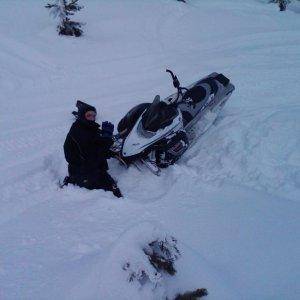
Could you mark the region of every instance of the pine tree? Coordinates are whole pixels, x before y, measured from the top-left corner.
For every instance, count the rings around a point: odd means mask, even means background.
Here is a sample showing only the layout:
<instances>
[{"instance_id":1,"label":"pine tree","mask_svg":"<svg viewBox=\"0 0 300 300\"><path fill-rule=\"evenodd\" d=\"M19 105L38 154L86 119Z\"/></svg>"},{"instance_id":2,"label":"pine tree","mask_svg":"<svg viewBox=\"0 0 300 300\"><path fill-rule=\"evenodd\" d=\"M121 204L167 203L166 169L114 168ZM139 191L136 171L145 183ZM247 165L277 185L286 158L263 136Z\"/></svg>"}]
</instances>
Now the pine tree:
<instances>
[{"instance_id":1,"label":"pine tree","mask_svg":"<svg viewBox=\"0 0 300 300\"><path fill-rule=\"evenodd\" d=\"M279 7L280 11L285 11L286 9L288 4L292 2L289 0L270 0L269 3L277 3Z\"/></svg>"},{"instance_id":2,"label":"pine tree","mask_svg":"<svg viewBox=\"0 0 300 300\"><path fill-rule=\"evenodd\" d=\"M70 20L69 16L73 16L75 12L80 11L83 7L78 4L78 0L70 0L68 3L67 0L54 0L54 3L48 3L45 7L50 10L50 15L54 17L59 19L59 23L57 27L57 29L60 35L65 35L74 36L78 37L82 35L83 32L81 28L83 25L83 23Z\"/></svg>"}]
</instances>

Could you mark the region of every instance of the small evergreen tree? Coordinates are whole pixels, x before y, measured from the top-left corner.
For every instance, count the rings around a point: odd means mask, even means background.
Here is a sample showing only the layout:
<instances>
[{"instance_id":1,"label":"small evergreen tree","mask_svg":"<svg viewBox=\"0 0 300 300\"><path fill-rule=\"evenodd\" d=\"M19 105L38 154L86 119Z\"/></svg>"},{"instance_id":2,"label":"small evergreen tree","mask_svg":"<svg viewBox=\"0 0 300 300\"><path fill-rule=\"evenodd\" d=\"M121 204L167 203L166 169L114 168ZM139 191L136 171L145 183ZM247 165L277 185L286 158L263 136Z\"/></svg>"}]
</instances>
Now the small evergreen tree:
<instances>
[{"instance_id":1,"label":"small evergreen tree","mask_svg":"<svg viewBox=\"0 0 300 300\"><path fill-rule=\"evenodd\" d=\"M292 2L289 0L270 0L269 3L277 3L279 7L280 11L285 11L286 9L288 4Z\"/></svg>"},{"instance_id":2,"label":"small evergreen tree","mask_svg":"<svg viewBox=\"0 0 300 300\"><path fill-rule=\"evenodd\" d=\"M78 4L78 0L70 0L68 3L67 0L54 0L54 3L48 3L45 7L50 10L50 15L54 17L59 19L59 23L57 27L57 29L60 35L65 35L74 36L78 37L82 35L83 32L81 28L83 24L83 23L70 20L69 16L73 16L75 12L80 11L83 7Z\"/></svg>"}]
</instances>

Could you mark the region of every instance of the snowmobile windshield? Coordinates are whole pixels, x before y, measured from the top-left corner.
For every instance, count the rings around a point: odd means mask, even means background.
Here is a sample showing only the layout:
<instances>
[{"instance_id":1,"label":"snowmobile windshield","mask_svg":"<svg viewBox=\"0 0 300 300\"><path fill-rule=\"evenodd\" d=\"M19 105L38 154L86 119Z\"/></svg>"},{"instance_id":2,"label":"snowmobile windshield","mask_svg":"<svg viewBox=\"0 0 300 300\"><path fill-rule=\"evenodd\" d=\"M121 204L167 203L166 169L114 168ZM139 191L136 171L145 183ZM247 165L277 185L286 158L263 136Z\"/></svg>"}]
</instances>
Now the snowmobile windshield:
<instances>
[{"instance_id":1,"label":"snowmobile windshield","mask_svg":"<svg viewBox=\"0 0 300 300\"><path fill-rule=\"evenodd\" d=\"M142 117L142 123L143 129L151 132L155 132L168 126L172 123L173 119L178 115L178 112L175 106L171 105L168 105L167 103L160 101L159 97L155 97L154 101L153 102L145 112Z\"/></svg>"}]
</instances>

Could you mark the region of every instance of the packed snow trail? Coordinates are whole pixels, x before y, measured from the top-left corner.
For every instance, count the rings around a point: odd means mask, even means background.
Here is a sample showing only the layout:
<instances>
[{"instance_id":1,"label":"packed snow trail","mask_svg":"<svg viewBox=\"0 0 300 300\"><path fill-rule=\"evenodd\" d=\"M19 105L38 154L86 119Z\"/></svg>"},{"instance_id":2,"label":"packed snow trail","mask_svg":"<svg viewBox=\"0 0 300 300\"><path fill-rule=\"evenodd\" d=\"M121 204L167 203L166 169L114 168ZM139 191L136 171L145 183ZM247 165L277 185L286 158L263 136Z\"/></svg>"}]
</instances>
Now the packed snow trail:
<instances>
[{"instance_id":1,"label":"packed snow trail","mask_svg":"<svg viewBox=\"0 0 300 300\"><path fill-rule=\"evenodd\" d=\"M0 109L1 113L0 124L0 299L115 299L116 295L122 295L123 299L161 299L160 291L154 292L147 286L140 291L126 281L120 263L134 257L139 236L150 235L157 230L174 235L180 242L182 257L178 262L178 274L166 282L166 292L171 298L178 292L203 287L208 289L210 299L299 299L299 250L300 172L299 76L300 72L300 20L296 10L279 13L276 5L267 5L258 1L226 0L189 1L188 5L175 1L97 1L85 0L85 7L76 17L87 23L84 37L77 39L56 36L54 21L49 18L47 11L39 1L4 0L0 4ZM100 113L100 120L118 121L134 104L152 100L156 94L168 95L173 91L170 79L164 71L167 66L175 71L184 86L213 71L224 72L237 87L216 123L182 159L179 163L156 177L149 173L141 174L135 168L123 169L116 161L110 160L110 172L117 179L125 198L120 200L102 191L88 191L70 186L61 191L56 183L66 175L66 167L62 150L64 139L73 120L71 113L78 98L96 106Z\"/></svg>"}]
</instances>

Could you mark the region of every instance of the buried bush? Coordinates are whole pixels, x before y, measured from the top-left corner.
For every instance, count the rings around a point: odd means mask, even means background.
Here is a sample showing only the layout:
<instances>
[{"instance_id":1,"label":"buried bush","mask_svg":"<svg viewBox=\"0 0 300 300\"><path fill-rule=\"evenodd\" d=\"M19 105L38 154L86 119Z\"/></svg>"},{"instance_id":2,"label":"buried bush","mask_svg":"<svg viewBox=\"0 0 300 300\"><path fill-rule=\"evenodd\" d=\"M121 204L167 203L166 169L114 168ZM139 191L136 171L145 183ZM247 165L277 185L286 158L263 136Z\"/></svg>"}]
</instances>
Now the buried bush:
<instances>
[{"instance_id":1,"label":"buried bush","mask_svg":"<svg viewBox=\"0 0 300 300\"><path fill-rule=\"evenodd\" d=\"M150 284L153 290L158 288L161 291L159 299L171 300L166 295L166 290L164 284L164 278L167 276L174 276L177 272L175 267L175 263L181 255L181 254L177 246L177 240L171 236L167 236L162 239L156 239L143 247L139 256L135 262L126 262L122 269L128 273L127 282L137 282L140 287ZM172 300L190 300L195 300L208 295L207 290L203 288L192 291L188 291L176 295Z\"/></svg>"},{"instance_id":2,"label":"buried bush","mask_svg":"<svg viewBox=\"0 0 300 300\"><path fill-rule=\"evenodd\" d=\"M177 240L173 237L167 237L163 240L156 240L147 245L143 250L148 257L149 261L152 265L157 271L164 271L173 276L176 272L174 265L175 261L180 257L180 253L177 247Z\"/></svg>"},{"instance_id":3,"label":"buried bush","mask_svg":"<svg viewBox=\"0 0 300 300\"><path fill-rule=\"evenodd\" d=\"M129 273L128 280L130 282L136 281L142 286L149 281L153 286L155 288L160 284L163 278L163 273L167 273L171 275L175 275L176 271L174 264L179 257L180 253L176 245L177 241L172 237L166 237L163 239L158 239L151 242L141 249L141 254L144 260L137 262L139 263L128 262L123 266L123 270L127 271Z\"/></svg>"}]
</instances>

